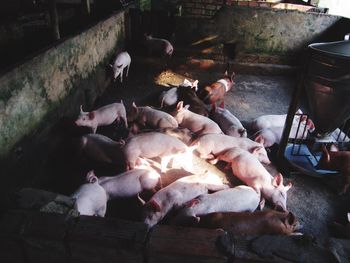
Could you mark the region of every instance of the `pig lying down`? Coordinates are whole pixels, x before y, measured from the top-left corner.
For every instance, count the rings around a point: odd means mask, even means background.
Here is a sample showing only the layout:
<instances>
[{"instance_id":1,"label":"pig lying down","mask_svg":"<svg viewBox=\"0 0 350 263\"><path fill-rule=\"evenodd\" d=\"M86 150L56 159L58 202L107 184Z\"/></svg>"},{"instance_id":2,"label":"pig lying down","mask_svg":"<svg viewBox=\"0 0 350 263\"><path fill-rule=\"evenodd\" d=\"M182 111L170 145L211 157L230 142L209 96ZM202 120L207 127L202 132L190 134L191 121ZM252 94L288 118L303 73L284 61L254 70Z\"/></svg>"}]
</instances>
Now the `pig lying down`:
<instances>
[{"instance_id":1,"label":"pig lying down","mask_svg":"<svg viewBox=\"0 0 350 263\"><path fill-rule=\"evenodd\" d=\"M276 209L287 211L286 203L287 201L287 192L292 186L291 182L286 186L283 185L283 177L281 173L273 177L270 174L254 155L245 150L237 147L233 147L233 148L222 154L218 157L219 159L229 163L231 165L232 173L247 185L253 188L265 198L273 204L274 204Z\"/></svg>"},{"instance_id":2,"label":"pig lying down","mask_svg":"<svg viewBox=\"0 0 350 263\"><path fill-rule=\"evenodd\" d=\"M122 53L118 54L112 66L112 64L109 65L112 67L114 73L113 82L114 80L115 82L119 75L121 84L123 81L123 74L124 68L127 68L126 75L126 77L128 77L129 67L130 69L131 60L130 55L126 51L124 52L120 52Z\"/></svg>"},{"instance_id":3,"label":"pig lying down","mask_svg":"<svg viewBox=\"0 0 350 263\"><path fill-rule=\"evenodd\" d=\"M155 171L147 162L143 160L142 164L134 169L128 171L118 175L110 177L103 177L99 178L99 183L104 189L106 193L109 200L119 198L124 198L129 197L136 196L140 193L145 190L154 190L160 183L160 174Z\"/></svg>"},{"instance_id":4,"label":"pig lying down","mask_svg":"<svg viewBox=\"0 0 350 263\"><path fill-rule=\"evenodd\" d=\"M169 211L174 208L178 208L187 202L196 197L202 194L208 193L208 191L217 191L229 188L229 186L222 183L221 178L214 174L208 173L200 175L193 175L184 177L167 186L155 193L151 199L145 204L144 209L144 223L151 227L152 227L162 220Z\"/></svg>"},{"instance_id":5,"label":"pig lying down","mask_svg":"<svg viewBox=\"0 0 350 263\"><path fill-rule=\"evenodd\" d=\"M218 106L217 108L215 104L210 113L210 116L214 121L218 123L223 132L227 135L234 137L247 137L247 131L243 126L239 119L234 116L229 110L219 107Z\"/></svg>"},{"instance_id":6,"label":"pig lying down","mask_svg":"<svg viewBox=\"0 0 350 263\"><path fill-rule=\"evenodd\" d=\"M104 217L106 212L107 204L107 195L104 189L100 186L98 178L97 178L92 170L87 174L86 179L87 183L86 183L79 187L79 189L70 196L76 199L76 203L77 209L81 215L97 216Z\"/></svg>"},{"instance_id":7,"label":"pig lying down","mask_svg":"<svg viewBox=\"0 0 350 263\"><path fill-rule=\"evenodd\" d=\"M120 103L114 103L101 107L96 110L89 112L83 112L82 105L80 107L80 113L78 117L75 122L76 126L81 126L90 127L94 134L99 126L106 126L112 124L116 120L118 121L123 120L125 127L128 127L125 107L122 100Z\"/></svg>"},{"instance_id":8,"label":"pig lying down","mask_svg":"<svg viewBox=\"0 0 350 263\"><path fill-rule=\"evenodd\" d=\"M189 147L184 143L178 139L174 137L162 133L156 132L149 132L136 135L127 140L124 149L124 154L128 169L133 169L136 165L138 161L139 157L152 158L161 157L161 171L165 172L168 163L171 159L175 158L180 164L182 159L183 168L188 171L192 171L192 151L198 147L198 145L194 145Z\"/></svg>"},{"instance_id":9,"label":"pig lying down","mask_svg":"<svg viewBox=\"0 0 350 263\"><path fill-rule=\"evenodd\" d=\"M139 124L143 126L148 126L152 128L177 128L178 124L174 117L167 113L159 110L154 109L148 106L142 107L137 107L135 103L134 104L133 102L131 111L129 112L128 119L130 122L135 121Z\"/></svg>"},{"instance_id":10,"label":"pig lying down","mask_svg":"<svg viewBox=\"0 0 350 263\"><path fill-rule=\"evenodd\" d=\"M201 158L210 160L212 164L213 163L217 163L217 159L216 157L233 147L238 147L246 150L256 155L260 162L267 164L271 163L269 159L266 151L262 144L258 143L247 138L237 138L222 134L207 134L200 137L196 140L194 140L193 144L200 143L196 150Z\"/></svg>"},{"instance_id":11,"label":"pig lying down","mask_svg":"<svg viewBox=\"0 0 350 263\"><path fill-rule=\"evenodd\" d=\"M241 185L234 188L227 189L223 190L210 194L203 194L188 202L185 206L180 212L174 222L181 222L182 219L191 218L198 222L199 222L201 216L211 213L218 212L237 212L248 211L252 212L256 210L260 202L260 194L258 193L252 188L248 186Z\"/></svg>"},{"instance_id":12,"label":"pig lying down","mask_svg":"<svg viewBox=\"0 0 350 263\"><path fill-rule=\"evenodd\" d=\"M217 133L222 134L222 132L220 128L217 123L206 117L195 113L189 110L188 109L189 105L184 106L183 108L183 103L181 100L177 105L176 112L175 110L174 116L180 127L182 127L187 128L198 136L209 133Z\"/></svg>"},{"instance_id":13,"label":"pig lying down","mask_svg":"<svg viewBox=\"0 0 350 263\"><path fill-rule=\"evenodd\" d=\"M265 211L257 211L253 213L247 212L212 213L207 215L201 216L199 222L198 226L209 228L220 228L229 231L235 235L240 236L270 235L288 235L299 234L294 232L299 230L301 226L292 212L281 212L273 210L267 210Z\"/></svg>"}]
</instances>

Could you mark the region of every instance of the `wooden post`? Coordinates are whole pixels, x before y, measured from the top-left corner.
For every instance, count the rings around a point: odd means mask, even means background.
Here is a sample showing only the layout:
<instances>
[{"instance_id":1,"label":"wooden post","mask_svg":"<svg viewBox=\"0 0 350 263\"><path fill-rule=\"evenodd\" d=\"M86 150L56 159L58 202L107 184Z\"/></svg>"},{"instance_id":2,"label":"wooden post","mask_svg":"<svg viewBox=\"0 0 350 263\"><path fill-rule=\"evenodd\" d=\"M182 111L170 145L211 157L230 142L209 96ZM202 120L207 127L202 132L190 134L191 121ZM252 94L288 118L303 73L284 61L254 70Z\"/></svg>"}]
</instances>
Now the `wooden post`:
<instances>
[{"instance_id":1,"label":"wooden post","mask_svg":"<svg viewBox=\"0 0 350 263\"><path fill-rule=\"evenodd\" d=\"M91 12L90 4L90 0L81 0L82 7L83 13L85 16L89 16Z\"/></svg>"},{"instance_id":2,"label":"wooden post","mask_svg":"<svg viewBox=\"0 0 350 263\"><path fill-rule=\"evenodd\" d=\"M56 0L49 0L49 9L50 19L51 23L52 35L54 39L55 40L59 40L60 38L59 26L59 22L56 5Z\"/></svg>"}]
</instances>

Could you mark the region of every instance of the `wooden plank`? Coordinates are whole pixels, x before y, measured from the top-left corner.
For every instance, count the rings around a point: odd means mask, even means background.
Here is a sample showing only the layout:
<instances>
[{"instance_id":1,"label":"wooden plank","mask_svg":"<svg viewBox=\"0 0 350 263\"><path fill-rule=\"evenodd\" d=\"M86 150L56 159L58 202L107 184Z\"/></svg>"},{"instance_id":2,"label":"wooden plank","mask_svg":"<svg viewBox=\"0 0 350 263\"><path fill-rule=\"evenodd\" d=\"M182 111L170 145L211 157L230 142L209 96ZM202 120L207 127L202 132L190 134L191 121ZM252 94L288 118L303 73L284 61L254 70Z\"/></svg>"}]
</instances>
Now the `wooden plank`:
<instances>
[{"instance_id":1,"label":"wooden plank","mask_svg":"<svg viewBox=\"0 0 350 263\"><path fill-rule=\"evenodd\" d=\"M173 262L226 262L228 257L222 254L216 245L216 242L221 233L215 230L207 229L192 228L169 226L161 225L156 227L155 227L150 236L147 253L149 262L164 262L168 261Z\"/></svg>"}]
</instances>

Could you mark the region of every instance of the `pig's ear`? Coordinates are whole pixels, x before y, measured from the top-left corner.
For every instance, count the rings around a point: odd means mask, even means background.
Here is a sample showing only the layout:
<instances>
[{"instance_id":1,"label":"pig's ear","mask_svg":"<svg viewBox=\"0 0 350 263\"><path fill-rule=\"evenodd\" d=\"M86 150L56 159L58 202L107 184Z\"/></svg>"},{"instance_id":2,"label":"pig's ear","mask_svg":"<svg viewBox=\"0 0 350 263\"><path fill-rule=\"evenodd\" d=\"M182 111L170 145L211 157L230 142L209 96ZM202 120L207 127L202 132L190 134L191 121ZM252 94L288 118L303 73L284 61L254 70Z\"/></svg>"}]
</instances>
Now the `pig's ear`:
<instances>
[{"instance_id":1,"label":"pig's ear","mask_svg":"<svg viewBox=\"0 0 350 263\"><path fill-rule=\"evenodd\" d=\"M236 72L232 72L231 77L230 78L233 83L233 81L234 79L236 74L234 73Z\"/></svg>"},{"instance_id":2,"label":"pig's ear","mask_svg":"<svg viewBox=\"0 0 350 263\"><path fill-rule=\"evenodd\" d=\"M264 146L258 146L254 147L254 148L252 152L252 154L257 155L259 152L263 147Z\"/></svg>"},{"instance_id":3,"label":"pig's ear","mask_svg":"<svg viewBox=\"0 0 350 263\"><path fill-rule=\"evenodd\" d=\"M95 117L95 113L96 112L92 111L88 113L90 114L88 115L90 120L94 119Z\"/></svg>"},{"instance_id":4,"label":"pig's ear","mask_svg":"<svg viewBox=\"0 0 350 263\"><path fill-rule=\"evenodd\" d=\"M185 78L183 81L183 85L187 85L185 86L189 85L187 86L192 86L192 83L188 80Z\"/></svg>"},{"instance_id":5,"label":"pig's ear","mask_svg":"<svg viewBox=\"0 0 350 263\"><path fill-rule=\"evenodd\" d=\"M198 87L196 86L198 86L199 80L195 80L192 84L192 86Z\"/></svg>"},{"instance_id":6,"label":"pig's ear","mask_svg":"<svg viewBox=\"0 0 350 263\"><path fill-rule=\"evenodd\" d=\"M132 104L132 107L136 108L137 107L134 101Z\"/></svg>"},{"instance_id":7,"label":"pig's ear","mask_svg":"<svg viewBox=\"0 0 350 263\"><path fill-rule=\"evenodd\" d=\"M296 114L303 114L302 110L300 109L299 108L296 112Z\"/></svg>"},{"instance_id":8,"label":"pig's ear","mask_svg":"<svg viewBox=\"0 0 350 263\"><path fill-rule=\"evenodd\" d=\"M156 212L160 212L161 210L161 208L159 204L153 199L151 199L148 203L152 209Z\"/></svg>"},{"instance_id":9,"label":"pig's ear","mask_svg":"<svg viewBox=\"0 0 350 263\"><path fill-rule=\"evenodd\" d=\"M98 179L95 175L94 170L92 170L88 172L86 177L86 181L90 183L95 183Z\"/></svg>"},{"instance_id":10,"label":"pig's ear","mask_svg":"<svg viewBox=\"0 0 350 263\"><path fill-rule=\"evenodd\" d=\"M187 110L189 109L190 105L185 105L183 108Z\"/></svg>"},{"instance_id":11,"label":"pig's ear","mask_svg":"<svg viewBox=\"0 0 350 263\"><path fill-rule=\"evenodd\" d=\"M81 104L80 106L80 111L81 115L83 113L83 109Z\"/></svg>"},{"instance_id":12,"label":"pig's ear","mask_svg":"<svg viewBox=\"0 0 350 263\"><path fill-rule=\"evenodd\" d=\"M177 106L176 110L177 108L177 111L179 111L183 109L183 101L179 101L181 102L178 102Z\"/></svg>"},{"instance_id":13,"label":"pig's ear","mask_svg":"<svg viewBox=\"0 0 350 263\"><path fill-rule=\"evenodd\" d=\"M228 71L226 70L224 74L224 76L228 76Z\"/></svg>"},{"instance_id":14,"label":"pig's ear","mask_svg":"<svg viewBox=\"0 0 350 263\"><path fill-rule=\"evenodd\" d=\"M350 213L347 213L347 217L349 224L350 222Z\"/></svg>"},{"instance_id":15,"label":"pig's ear","mask_svg":"<svg viewBox=\"0 0 350 263\"><path fill-rule=\"evenodd\" d=\"M285 186L285 191L287 191L294 185L290 182L289 181L288 185Z\"/></svg>"},{"instance_id":16,"label":"pig's ear","mask_svg":"<svg viewBox=\"0 0 350 263\"><path fill-rule=\"evenodd\" d=\"M200 146L200 142L197 142L193 144L189 147L188 148L189 151L193 151L199 147Z\"/></svg>"},{"instance_id":17,"label":"pig's ear","mask_svg":"<svg viewBox=\"0 0 350 263\"><path fill-rule=\"evenodd\" d=\"M264 145L265 140L263 136L261 134L259 135L255 138L255 142L259 143L263 145Z\"/></svg>"},{"instance_id":18,"label":"pig's ear","mask_svg":"<svg viewBox=\"0 0 350 263\"><path fill-rule=\"evenodd\" d=\"M121 100L120 103L124 105L123 100Z\"/></svg>"},{"instance_id":19,"label":"pig's ear","mask_svg":"<svg viewBox=\"0 0 350 263\"><path fill-rule=\"evenodd\" d=\"M259 203L259 209L262 211L264 209L265 203L265 198L261 197L261 199Z\"/></svg>"},{"instance_id":20,"label":"pig's ear","mask_svg":"<svg viewBox=\"0 0 350 263\"><path fill-rule=\"evenodd\" d=\"M272 182L275 187L277 187L281 185L283 185L283 177L281 173L279 173L273 178L273 182Z\"/></svg>"},{"instance_id":21,"label":"pig's ear","mask_svg":"<svg viewBox=\"0 0 350 263\"><path fill-rule=\"evenodd\" d=\"M194 199L192 200L188 202L187 201L186 207L190 208L198 204L199 202L200 204L200 200L198 199Z\"/></svg>"}]
</instances>

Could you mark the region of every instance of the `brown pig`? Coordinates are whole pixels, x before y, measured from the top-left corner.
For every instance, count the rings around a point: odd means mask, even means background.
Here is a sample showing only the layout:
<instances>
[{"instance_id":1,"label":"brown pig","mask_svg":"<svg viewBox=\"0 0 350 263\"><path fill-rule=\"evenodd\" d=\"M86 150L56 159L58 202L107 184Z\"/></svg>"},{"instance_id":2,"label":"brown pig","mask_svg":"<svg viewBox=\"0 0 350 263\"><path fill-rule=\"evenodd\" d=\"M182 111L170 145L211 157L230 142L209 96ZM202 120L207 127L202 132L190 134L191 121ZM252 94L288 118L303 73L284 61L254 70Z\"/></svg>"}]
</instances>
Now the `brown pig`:
<instances>
[{"instance_id":1,"label":"brown pig","mask_svg":"<svg viewBox=\"0 0 350 263\"><path fill-rule=\"evenodd\" d=\"M346 193L349 187L350 183L350 151L329 151L324 145L322 149L323 154L317 165L318 170L319 169L323 169L334 170L339 171L342 175L344 179L344 184L341 189L340 194L342 194Z\"/></svg>"},{"instance_id":2,"label":"brown pig","mask_svg":"<svg viewBox=\"0 0 350 263\"><path fill-rule=\"evenodd\" d=\"M235 235L243 236L264 235L292 235L294 231L300 229L300 224L292 212L281 212L273 210L264 210L266 211L246 212L213 213L200 217L199 226L210 228L220 228L231 232Z\"/></svg>"}]
</instances>

